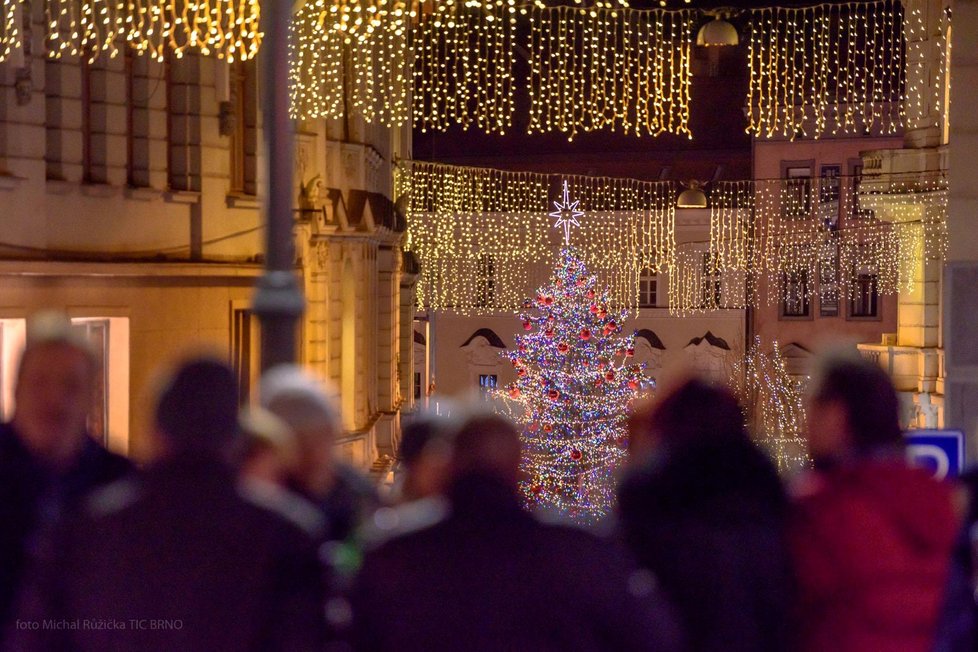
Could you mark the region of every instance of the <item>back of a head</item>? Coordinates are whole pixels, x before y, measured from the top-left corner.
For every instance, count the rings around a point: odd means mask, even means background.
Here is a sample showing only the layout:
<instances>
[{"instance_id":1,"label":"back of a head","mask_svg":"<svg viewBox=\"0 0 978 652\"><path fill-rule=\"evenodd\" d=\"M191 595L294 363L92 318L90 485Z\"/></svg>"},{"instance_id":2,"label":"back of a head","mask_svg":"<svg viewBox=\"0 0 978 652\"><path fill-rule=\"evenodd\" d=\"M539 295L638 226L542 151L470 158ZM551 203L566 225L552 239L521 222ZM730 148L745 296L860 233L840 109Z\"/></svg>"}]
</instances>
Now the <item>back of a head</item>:
<instances>
[{"instance_id":1,"label":"back of a head","mask_svg":"<svg viewBox=\"0 0 978 652\"><path fill-rule=\"evenodd\" d=\"M519 434L514 425L506 418L493 414L475 414L463 419L454 436L453 468L456 478L472 475L477 475L493 477L515 487L519 476L519 468L521 460L521 443Z\"/></svg>"},{"instance_id":2,"label":"back of a head","mask_svg":"<svg viewBox=\"0 0 978 652\"><path fill-rule=\"evenodd\" d=\"M737 400L728 389L712 385L700 379L691 379L680 385L656 402L647 413L645 428L656 435L666 446L675 447L721 440L747 439L744 417Z\"/></svg>"},{"instance_id":3,"label":"back of a head","mask_svg":"<svg viewBox=\"0 0 978 652\"><path fill-rule=\"evenodd\" d=\"M429 415L421 415L410 420L403 426L400 441L398 447L398 459L407 467L412 467L434 440L440 437L444 436L445 424L437 418Z\"/></svg>"},{"instance_id":4,"label":"back of a head","mask_svg":"<svg viewBox=\"0 0 978 652\"><path fill-rule=\"evenodd\" d=\"M857 454L866 454L882 447L900 446L903 442L899 419L899 400L890 378L880 367L857 355L841 356L837 355L824 358L816 371L811 391L811 399L815 404L836 402L842 406L846 414L853 445Z\"/></svg>"},{"instance_id":5,"label":"back of a head","mask_svg":"<svg viewBox=\"0 0 978 652\"><path fill-rule=\"evenodd\" d=\"M237 385L234 374L227 364L215 358L202 357L189 360L178 367L160 393L155 414L155 422L161 434L165 437L168 450L174 453L191 452L203 454L226 454L238 431Z\"/></svg>"},{"instance_id":6,"label":"back of a head","mask_svg":"<svg viewBox=\"0 0 978 652\"><path fill-rule=\"evenodd\" d=\"M25 348L21 358L21 366L24 358L34 350L46 346L63 346L72 348L84 355L94 372L98 364L97 356L91 345L87 340L83 332L75 328L67 314L53 310L45 310L33 314L26 320Z\"/></svg>"},{"instance_id":7,"label":"back of a head","mask_svg":"<svg viewBox=\"0 0 978 652\"><path fill-rule=\"evenodd\" d=\"M261 379L259 390L259 399L262 407L268 410L284 421L300 438L312 431L333 436L342 432L342 422L335 394L327 384L317 379L297 365L280 365L266 372Z\"/></svg>"}]
</instances>

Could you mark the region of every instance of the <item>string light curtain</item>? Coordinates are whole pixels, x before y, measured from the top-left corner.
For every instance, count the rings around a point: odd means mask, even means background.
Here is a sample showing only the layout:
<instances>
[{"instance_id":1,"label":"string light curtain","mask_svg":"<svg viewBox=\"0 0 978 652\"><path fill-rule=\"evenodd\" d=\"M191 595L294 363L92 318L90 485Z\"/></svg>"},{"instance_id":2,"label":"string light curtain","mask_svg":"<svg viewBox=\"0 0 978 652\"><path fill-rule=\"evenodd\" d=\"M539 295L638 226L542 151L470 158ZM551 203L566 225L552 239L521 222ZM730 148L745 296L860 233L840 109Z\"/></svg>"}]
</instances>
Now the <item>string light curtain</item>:
<instances>
[{"instance_id":1,"label":"string light curtain","mask_svg":"<svg viewBox=\"0 0 978 652\"><path fill-rule=\"evenodd\" d=\"M514 3L492 0L485 2L374 0L364 3L338 3L327 0L307 2L294 16L292 34L292 117L310 118L339 118L349 111L370 122L393 126L411 121L422 130L447 130L451 125L475 126L488 133L503 133L512 125L514 37L517 10ZM348 95L351 106L344 104Z\"/></svg>"},{"instance_id":2,"label":"string light curtain","mask_svg":"<svg viewBox=\"0 0 978 652\"><path fill-rule=\"evenodd\" d=\"M490 0L479 2L450 1L423 3L413 35L414 109L414 124L423 131L434 130L444 131L454 124L466 129L474 126L487 133L503 134L511 127L514 105L513 93L516 25L517 10L514 1Z\"/></svg>"},{"instance_id":3,"label":"string light curtain","mask_svg":"<svg viewBox=\"0 0 978 652\"><path fill-rule=\"evenodd\" d=\"M6 61L10 56L13 50L20 47L21 43L20 27L18 24L18 19L19 7L21 0L0 0L0 63Z\"/></svg>"},{"instance_id":4,"label":"string light curtain","mask_svg":"<svg viewBox=\"0 0 978 652\"><path fill-rule=\"evenodd\" d=\"M574 137L577 133L612 128L637 135L656 135L666 132L689 135L690 66L692 32L695 14L690 11L640 11L617 7L527 7L512 0L421 2L378 0L366 4L338 4L317 0L301 7L293 21L292 115L300 118L340 117L347 109L369 121L393 126L412 121L418 129L443 131L454 125L502 134L513 126L515 61L519 48L529 51L530 132L555 131ZM528 14L529 44L517 39L517 18ZM346 92L353 99L351 108L344 105Z\"/></svg>"},{"instance_id":5,"label":"string light curtain","mask_svg":"<svg viewBox=\"0 0 978 652\"><path fill-rule=\"evenodd\" d=\"M678 190L674 183L505 171L402 160L395 169L395 192L408 218L408 246L423 264L417 299L424 309L452 309L464 313L515 310L533 285L544 282L560 246L550 215L564 179L584 215L571 240L604 284L608 284L617 305L636 308L641 274L669 274L669 309L681 315L723 308L757 307L782 302L854 300L862 289L861 276L871 275L879 295L913 291L920 279L922 260L942 260L946 253L947 180L941 173L927 178L878 175L873 182L845 177L716 182L711 185L709 239L677 245L675 202Z\"/></svg>"},{"instance_id":6,"label":"string light curtain","mask_svg":"<svg viewBox=\"0 0 978 652\"><path fill-rule=\"evenodd\" d=\"M408 220L408 248L418 256L422 267L416 297L421 309L450 309L464 313L518 310L531 286L545 282L555 262L559 233L553 227L553 200L559 196L562 182L567 181L569 192L585 213L570 240L591 270L609 287L616 305L637 306L640 271L664 272L671 263L675 240L675 186L670 182L645 182L637 180L516 172L408 161L400 162L395 172L395 194L403 203Z\"/></svg>"},{"instance_id":7,"label":"string light curtain","mask_svg":"<svg viewBox=\"0 0 978 652\"><path fill-rule=\"evenodd\" d=\"M877 184L846 177L838 179L812 178L717 182L711 187L711 222L708 260L712 274L728 279L733 274L743 279L747 305L761 306L787 300L810 301L817 298L852 299L859 292L859 274L873 274L879 294L911 293L919 279L919 262L925 260L943 260L946 254L947 179L942 173L923 178L919 176L881 175ZM826 266L836 267L829 285L819 281ZM724 306L736 307L725 292ZM786 278L803 279L795 284L785 283ZM679 304L684 310L688 303Z\"/></svg>"},{"instance_id":8,"label":"string light curtain","mask_svg":"<svg viewBox=\"0 0 978 652\"><path fill-rule=\"evenodd\" d=\"M259 0L87 0L44 0L48 56L57 58L65 54L86 56L93 60L104 51L113 57L118 55L120 44L127 43L138 52L147 54L161 62L168 51L178 58L191 51L233 61L250 59L256 55L261 41Z\"/></svg>"},{"instance_id":9,"label":"string light curtain","mask_svg":"<svg viewBox=\"0 0 978 652\"><path fill-rule=\"evenodd\" d=\"M571 140L577 133L609 129L633 134L656 136L665 132L689 136L690 68L692 33L695 14L689 11L637 10L624 8L548 7L534 6L530 12L529 78L530 108L529 132L563 131Z\"/></svg>"},{"instance_id":10,"label":"string light curtain","mask_svg":"<svg viewBox=\"0 0 978 652\"><path fill-rule=\"evenodd\" d=\"M894 133L904 125L905 45L901 0L879 0L796 8L773 7L750 10L748 40L749 90L747 100L749 132L761 137L818 137L826 135L872 132Z\"/></svg>"}]
</instances>

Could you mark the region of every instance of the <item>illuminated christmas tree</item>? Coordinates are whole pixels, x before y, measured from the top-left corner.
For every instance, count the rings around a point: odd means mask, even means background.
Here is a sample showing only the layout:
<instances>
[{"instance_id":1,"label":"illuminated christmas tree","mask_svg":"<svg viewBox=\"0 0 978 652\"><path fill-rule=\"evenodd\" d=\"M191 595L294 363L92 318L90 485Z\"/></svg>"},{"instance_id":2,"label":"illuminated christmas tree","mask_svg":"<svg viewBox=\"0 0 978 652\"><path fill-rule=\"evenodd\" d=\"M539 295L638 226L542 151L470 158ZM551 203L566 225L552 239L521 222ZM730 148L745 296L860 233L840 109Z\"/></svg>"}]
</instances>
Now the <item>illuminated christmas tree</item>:
<instances>
[{"instance_id":1,"label":"illuminated christmas tree","mask_svg":"<svg viewBox=\"0 0 978 652\"><path fill-rule=\"evenodd\" d=\"M525 333L516 336L516 349L505 353L516 369L517 380L501 390L507 396L510 415L522 426L524 443L523 469L527 478L520 487L528 505L554 508L579 521L594 522L609 512L614 496L614 471L625 455L627 410L646 380L643 375L643 365L633 363L635 337L620 334L628 311L611 308L609 288L599 288L597 276L590 274L572 246L564 246L550 284L539 289L534 300L527 300L519 314ZM576 203L570 205L565 184L564 205L558 204L557 226L565 226L565 244L569 239L569 224L576 224ZM570 218L560 210L570 208Z\"/></svg>"}]
</instances>

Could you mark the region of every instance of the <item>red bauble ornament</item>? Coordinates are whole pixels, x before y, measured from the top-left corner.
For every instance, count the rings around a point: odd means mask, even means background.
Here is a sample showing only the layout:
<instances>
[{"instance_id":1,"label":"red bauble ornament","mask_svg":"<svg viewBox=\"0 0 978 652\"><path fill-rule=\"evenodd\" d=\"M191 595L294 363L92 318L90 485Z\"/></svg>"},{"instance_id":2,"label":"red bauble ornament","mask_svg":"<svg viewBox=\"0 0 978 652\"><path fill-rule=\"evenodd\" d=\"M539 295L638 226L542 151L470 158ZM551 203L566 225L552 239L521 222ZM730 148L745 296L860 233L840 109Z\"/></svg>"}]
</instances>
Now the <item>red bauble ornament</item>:
<instances>
[{"instance_id":1,"label":"red bauble ornament","mask_svg":"<svg viewBox=\"0 0 978 652\"><path fill-rule=\"evenodd\" d=\"M569 347L567 343L565 342L560 342L557 347L557 350L561 353L566 353L569 351Z\"/></svg>"},{"instance_id":2,"label":"red bauble ornament","mask_svg":"<svg viewBox=\"0 0 978 652\"><path fill-rule=\"evenodd\" d=\"M584 279L580 279L576 281L576 286L578 287L582 287L585 285L585 281Z\"/></svg>"},{"instance_id":3,"label":"red bauble ornament","mask_svg":"<svg viewBox=\"0 0 978 652\"><path fill-rule=\"evenodd\" d=\"M543 486L539 484L536 484L532 486L532 490L534 494L538 494L542 493L543 489Z\"/></svg>"},{"instance_id":4,"label":"red bauble ornament","mask_svg":"<svg viewBox=\"0 0 978 652\"><path fill-rule=\"evenodd\" d=\"M560 395L558 391L554 389L553 389L548 392L548 397L552 400L556 400L558 399Z\"/></svg>"},{"instance_id":5,"label":"red bauble ornament","mask_svg":"<svg viewBox=\"0 0 978 652\"><path fill-rule=\"evenodd\" d=\"M580 331L580 339L585 340L589 340L591 336L591 332L589 329L585 328Z\"/></svg>"},{"instance_id":6,"label":"red bauble ornament","mask_svg":"<svg viewBox=\"0 0 978 652\"><path fill-rule=\"evenodd\" d=\"M615 329L617 328L617 325L615 321L613 320L608 323L608 327L609 327L614 330Z\"/></svg>"},{"instance_id":7,"label":"red bauble ornament","mask_svg":"<svg viewBox=\"0 0 978 652\"><path fill-rule=\"evenodd\" d=\"M587 298L592 299L595 297L595 292L592 288L592 290L588 290L586 294Z\"/></svg>"},{"instance_id":8,"label":"red bauble ornament","mask_svg":"<svg viewBox=\"0 0 978 652\"><path fill-rule=\"evenodd\" d=\"M629 348L625 351L625 355L628 357L633 357L635 353L635 351L633 348Z\"/></svg>"},{"instance_id":9,"label":"red bauble ornament","mask_svg":"<svg viewBox=\"0 0 978 652\"><path fill-rule=\"evenodd\" d=\"M607 312L605 309L601 309L598 313L597 316L601 319L605 319L607 316Z\"/></svg>"},{"instance_id":10,"label":"red bauble ornament","mask_svg":"<svg viewBox=\"0 0 978 652\"><path fill-rule=\"evenodd\" d=\"M595 381L595 386L600 386L602 383L603 385L603 379L600 375Z\"/></svg>"},{"instance_id":11,"label":"red bauble ornament","mask_svg":"<svg viewBox=\"0 0 978 652\"><path fill-rule=\"evenodd\" d=\"M596 314L599 312L599 308L596 304L592 304L589 309L592 314Z\"/></svg>"},{"instance_id":12,"label":"red bauble ornament","mask_svg":"<svg viewBox=\"0 0 978 652\"><path fill-rule=\"evenodd\" d=\"M605 379L610 382L615 380L615 373L613 370L609 370L605 375Z\"/></svg>"},{"instance_id":13,"label":"red bauble ornament","mask_svg":"<svg viewBox=\"0 0 978 652\"><path fill-rule=\"evenodd\" d=\"M549 329L545 330L544 335L549 338L551 338L555 335L553 330L548 328Z\"/></svg>"},{"instance_id":14,"label":"red bauble ornament","mask_svg":"<svg viewBox=\"0 0 978 652\"><path fill-rule=\"evenodd\" d=\"M554 301L553 297L548 295L544 297L544 304L550 306L548 305L552 305Z\"/></svg>"},{"instance_id":15,"label":"red bauble ornament","mask_svg":"<svg viewBox=\"0 0 978 652\"><path fill-rule=\"evenodd\" d=\"M637 380L632 379L628 381L628 387L633 390L637 390L639 386L639 384Z\"/></svg>"},{"instance_id":16,"label":"red bauble ornament","mask_svg":"<svg viewBox=\"0 0 978 652\"><path fill-rule=\"evenodd\" d=\"M543 426L543 431L547 433L548 433L552 432L553 428L551 424L548 423Z\"/></svg>"},{"instance_id":17,"label":"red bauble ornament","mask_svg":"<svg viewBox=\"0 0 978 652\"><path fill-rule=\"evenodd\" d=\"M536 432L539 428L539 424L536 422L531 422L528 427L529 432Z\"/></svg>"},{"instance_id":18,"label":"red bauble ornament","mask_svg":"<svg viewBox=\"0 0 978 652\"><path fill-rule=\"evenodd\" d=\"M532 329L532 323L528 321L523 321L523 326L526 331L528 331Z\"/></svg>"},{"instance_id":19,"label":"red bauble ornament","mask_svg":"<svg viewBox=\"0 0 978 652\"><path fill-rule=\"evenodd\" d=\"M526 369L522 368L518 369L517 373L519 377L525 377L527 373Z\"/></svg>"},{"instance_id":20,"label":"red bauble ornament","mask_svg":"<svg viewBox=\"0 0 978 652\"><path fill-rule=\"evenodd\" d=\"M579 461L582 459L583 455L581 451L576 449L572 449L569 454L570 458L574 461Z\"/></svg>"},{"instance_id":21,"label":"red bauble ornament","mask_svg":"<svg viewBox=\"0 0 978 652\"><path fill-rule=\"evenodd\" d=\"M526 352L527 349L525 344L519 344L518 347L518 351L521 352Z\"/></svg>"},{"instance_id":22,"label":"red bauble ornament","mask_svg":"<svg viewBox=\"0 0 978 652\"><path fill-rule=\"evenodd\" d=\"M509 395L514 399L519 397L520 395L520 391L518 387L513 386L509 390Z\"/></svg>"}]
</instances>

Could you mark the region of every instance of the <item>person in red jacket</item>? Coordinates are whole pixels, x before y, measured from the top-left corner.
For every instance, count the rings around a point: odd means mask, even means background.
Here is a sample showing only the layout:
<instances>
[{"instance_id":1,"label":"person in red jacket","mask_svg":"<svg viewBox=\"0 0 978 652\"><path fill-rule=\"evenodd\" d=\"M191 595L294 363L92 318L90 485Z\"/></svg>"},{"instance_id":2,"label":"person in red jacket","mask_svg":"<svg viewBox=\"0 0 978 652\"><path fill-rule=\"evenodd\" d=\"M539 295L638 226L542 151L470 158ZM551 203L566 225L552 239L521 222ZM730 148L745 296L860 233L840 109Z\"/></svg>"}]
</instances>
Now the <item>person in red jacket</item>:
<instances>
[{"instance_id":1,"label":"person in red jacket","mask_svg":"<svg viewBox=\"0 0 978 652\"><path fill-rule=\"evenodd\" d=\"M880 368L863 359L828 359L814 380L808 406L808 443L815 470L798 483L788 532L799 589L798 619L801 651L924 652L931 647L957 525L950 488L931 479L926 472L906 466L897 395L887 375Z\"/></svg>"}]
</instances>

